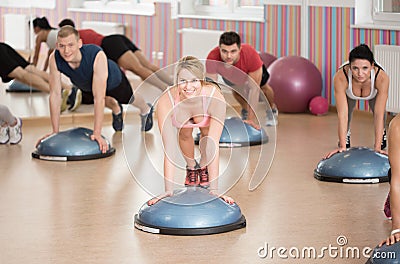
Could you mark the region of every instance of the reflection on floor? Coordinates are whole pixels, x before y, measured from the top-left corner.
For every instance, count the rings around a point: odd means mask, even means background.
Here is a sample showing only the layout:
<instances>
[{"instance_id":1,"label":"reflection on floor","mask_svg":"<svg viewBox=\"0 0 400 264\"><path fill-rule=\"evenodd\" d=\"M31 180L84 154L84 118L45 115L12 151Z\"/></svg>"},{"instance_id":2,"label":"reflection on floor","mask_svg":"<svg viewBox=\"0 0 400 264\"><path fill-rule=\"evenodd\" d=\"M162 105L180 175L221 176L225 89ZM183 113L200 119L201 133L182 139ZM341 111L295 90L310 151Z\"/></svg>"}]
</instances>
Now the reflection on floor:
<instances>
[{"instance_id":1,"label":"reflection on floor","mask_svg":"<svg viewBox=\"0 0 400 264\"><path fill-rule=\"evenodd\" d=\"M132 216L152 196L140 185L126 160L145 158L148 154L157 164L162 164L162 153L151 153L152 149L141 149L126 156L125 146L132 146L123 140L131 138L146 142L151 146L157 146L160 136L157 127L145 134L139 132L139 119L136 114L127 125L123 133L114 133L110 122L106 122L102 133L109 139L117 150L115 155L105 159L64 163L31 159L31 153L37 140L51 129L48 119L25 118L22 142L17 146L0 145L0 194L0 245L2 249L0 263L204 263L365 263L366 259L362 254L364 247L373 247L390 232L391 222L385 218L382 209L389 187L388 183L374 184L344 184L321 182L313 178L313 170L323 155L334 148L337 142L336 128L337 122L336 114L331 112L327 115L319 117L306 114L280 114L277 130L276 149L269 154L273 161L264 181L256 190L248 192L248 183L257 166L265 166L265 161L251 162L252 158L258 155L260 148L256 146L249 148L249 160L242 175L231 175L242 178L228 192L238 203L247 219L247 227L236 231L208 236L185 237L156 235L142 232L133 228ZM6 94L2 88L0 92L1 103L5 101L19 106L13 108L15 114L25 117L29 115L47 116L46 95L33 93L32 98L17 94ZM372 115L355 113L352 126L352 145L372 147L373 143ZM92 119L66 117L61 129L78 126L92 127ZM330 255L322 248L331 246L344 250L349 247L359 249L360 257L343 254ZM301 255L302 248L316 248L319 259ZM295 259L288 254L291 248L300 250L300 256ZM338 236L346 236L347 244L339 247L337 240ZM283 255L290 256L286 260L273 249L280 247L286 249Z\"/></svg>"}]
</instances>

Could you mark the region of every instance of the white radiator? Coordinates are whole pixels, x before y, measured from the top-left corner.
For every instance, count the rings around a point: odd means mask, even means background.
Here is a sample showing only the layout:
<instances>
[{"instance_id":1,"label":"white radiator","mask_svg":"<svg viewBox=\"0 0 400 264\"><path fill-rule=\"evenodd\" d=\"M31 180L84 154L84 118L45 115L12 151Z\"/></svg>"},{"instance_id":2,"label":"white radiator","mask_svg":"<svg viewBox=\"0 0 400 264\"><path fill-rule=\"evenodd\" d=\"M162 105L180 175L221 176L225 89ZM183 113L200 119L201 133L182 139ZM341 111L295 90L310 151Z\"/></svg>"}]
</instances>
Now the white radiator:
<instances>
[{"instance_id":1,"label":"white radiator","mask_svg":"<svg viewBox=\"0 0 400 264\"><path fill-rule=\"evenodd\" d=\"M28 50L30 41L29 40L29 24L28 26L29 18L27 15L21 14L3 14L4 36L4 42L6 43L15 49L20 50Z\"/></svg>"},{"instance_id":2,"label":"white radiator","mask_svg":"<svg viewBox=\"0 0 400 264\"><path fill-rule=\"evenodd\" d=\"M182 37L182 50L181 52L182 56L192 55L200 59L206 59L208 54L210 50L217 46L219 42L219 38L223 31L211 30L200 29L188 28L184 28L178 31Z\"/></svg>"},{"instance_id":3,"label":"white radiator","mask_svg":"<svg viewBox=\"0 0 400 264\"><path fill-rule=\"evenodd\" d=\"M124 34L125 32L125 28L122 24L114 22L93 21L82 21L82 29L91 29L103 35L120 34Z\"/></svg>"},{"instance_id":4,"label":"white radiator","mask_svg":"<svg viewBox=\"0 0 400 264\"><path fill-rule=\"evenodd\" d=\"M400 46L390 45L375 45L374 53L375 59L385 70L389 77L390 81L387 104L386 109L388 112L395 113L400 113L400 76L399 72L400 60Z\"/></svg>"}]
</instances>

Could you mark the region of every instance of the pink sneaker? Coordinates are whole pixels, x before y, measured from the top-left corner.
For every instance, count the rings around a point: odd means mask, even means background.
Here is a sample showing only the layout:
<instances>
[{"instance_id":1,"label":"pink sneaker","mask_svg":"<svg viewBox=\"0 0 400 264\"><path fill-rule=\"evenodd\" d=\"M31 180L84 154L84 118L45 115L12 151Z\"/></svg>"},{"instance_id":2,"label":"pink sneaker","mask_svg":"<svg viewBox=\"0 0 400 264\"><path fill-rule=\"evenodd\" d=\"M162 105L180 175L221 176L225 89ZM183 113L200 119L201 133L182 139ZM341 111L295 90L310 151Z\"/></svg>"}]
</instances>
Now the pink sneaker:
<instances>
[{"instance_id":1,"label":"pink sneaker","mask_svg":"<svg viewBox=\"0 0 400 264\"><path fill-rule=\"evenodd\" d=\"M390 205L390 192L389 192L386 199L384 206L384 209L383 210L385 215L388 219L392 219Z\"/></svg>"},{"instance_id":2,"label":"pink sneaker","mask_svg":"<svg viewBox=\"0 0 400 264\"><path fill-rule=\"evenodd\" d=\"M192 169L186 168L186 175L185 186L198 186L199 184L199 179L197 171L197 169Z\"/></svg>"},{"instance_id":3,"label":"pink sneaker","mask_svg":"<svg viewBox=\"0 0 400 264\"><path fill-rule=\"evenodd\" d=\"M198 173L199 175L200 181L199 185L204 188L208 188L210 184L209 182L209 178L208 171L207 167L202 168L198 169Z\"/></svg>"}]
</instances>

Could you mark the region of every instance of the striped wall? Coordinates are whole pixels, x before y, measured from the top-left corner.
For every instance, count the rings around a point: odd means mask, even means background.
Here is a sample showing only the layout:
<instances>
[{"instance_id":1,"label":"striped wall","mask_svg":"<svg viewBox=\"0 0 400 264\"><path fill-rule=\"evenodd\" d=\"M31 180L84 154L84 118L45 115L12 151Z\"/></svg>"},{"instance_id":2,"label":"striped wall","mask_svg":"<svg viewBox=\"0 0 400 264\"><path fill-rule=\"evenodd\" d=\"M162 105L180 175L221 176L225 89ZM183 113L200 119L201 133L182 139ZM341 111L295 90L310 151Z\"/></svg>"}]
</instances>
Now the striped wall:
<instances>
[{"instance_id":1,"label":"striped wall","mask_svg":"<svg viewBox=\"0 0 400 264\"><path fill-rule=\"evenodd\" d=\"M290 55L300 55L301 51L300 43L301 37L301 11L300 6L267 6L265 13L267 19L264 23L256 22L231 21L181 18L171 19L170 4L166 3L156 3L156 15L151 17L128 15L85 13L71 12L67 10L67 1L57 0L56 10L40 9L0 8L0 14L12 13L19 14L26 14L30 12L36 16L46 16L52 25L56 26L61 19L68 17L75 21L78 27L83 20L98 20L122 23L126 25L126 35L138 45L152 62L162 67L175 62L181 56L181 40L177 30L189 27L201 29L220 30L234 30L240 33L244 42L251 44L259 51L268 52L278 57ZM400 31L384 30L354 29L350 27L354 23L355 13L353 8L329 7L308 7L309 19L307 23L309 29L309 59L320 69L323 79L323 95L329 99L330 103L334 105L332 78L339 65L346 60L348 52L355 46L361 43L366 43L372 48L377 44L385 44L400 45ZM160 60L152 59L152 51L164 52L164 58ZM356 107L361 110L368 110L368 105L361 103ZM0 41L4 36L4 28L0 26Z\"/></svg>"}]
</instances>

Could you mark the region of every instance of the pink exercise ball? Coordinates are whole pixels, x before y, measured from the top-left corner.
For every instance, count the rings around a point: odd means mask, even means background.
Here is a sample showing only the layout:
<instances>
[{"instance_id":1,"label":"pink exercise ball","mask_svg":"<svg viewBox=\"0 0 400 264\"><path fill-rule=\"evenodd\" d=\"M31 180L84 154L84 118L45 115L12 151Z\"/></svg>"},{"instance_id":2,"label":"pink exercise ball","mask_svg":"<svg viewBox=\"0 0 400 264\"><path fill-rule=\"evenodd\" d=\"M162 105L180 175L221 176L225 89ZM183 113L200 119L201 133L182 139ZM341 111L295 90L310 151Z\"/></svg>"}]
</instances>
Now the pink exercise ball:
<instances>
[{"instance_id":1,"label":"pink exercise ball","mask_svg":"<svg viewBox=\"0 0 400 264\"><path fill-rule=\"evenodd\" d=\"M316 96L321 95L322 85L322 79L321 74L317 67L309 60L300 56L285 56L287 57L282 57L274 61L268 68L270 76L268 83L273 89L275 96L275 102L280 112L295 113L300 113L308 111L308 106L311 99Z\"/></svg>"},{"instance_id":2,"label":"pink exercise ball","mask_svg":"<svg viewBox=\"0 0 400 264\"><path fill-rule=\"evenodd\" d=\"M269 53L265 52L261 52L260 55L260 57L263 62L263 63L267 69L276 59L277 61L277 57Z\"/></svg>"},{"instance_id":3,"label":"pink exercise ball","mask_svg":"<svg viewBox=\"0 0 400 264\"><path fill-rule=\"evenodd\" d=\"M321 96L317 96L313 98L312 98L309 104L309 109L312 114L317 115L323 115L327 113L329 109L329 104L327 99Z\"/></svg>"}]
</instances>

